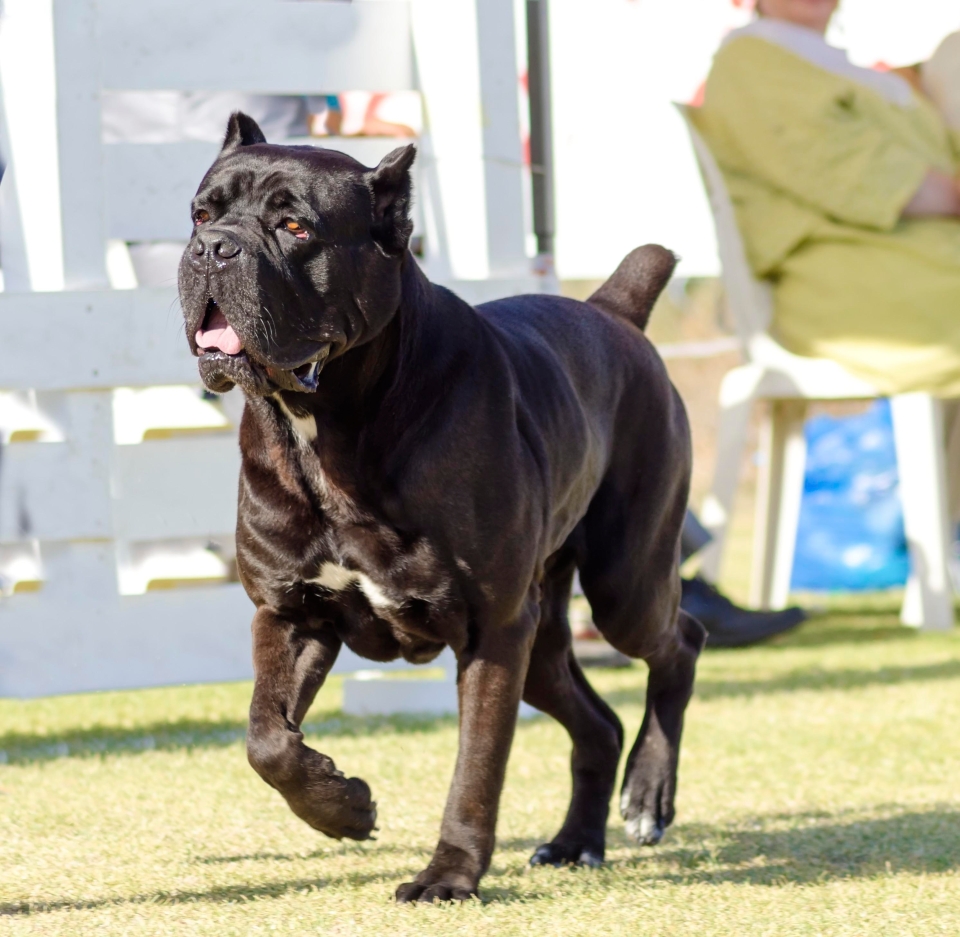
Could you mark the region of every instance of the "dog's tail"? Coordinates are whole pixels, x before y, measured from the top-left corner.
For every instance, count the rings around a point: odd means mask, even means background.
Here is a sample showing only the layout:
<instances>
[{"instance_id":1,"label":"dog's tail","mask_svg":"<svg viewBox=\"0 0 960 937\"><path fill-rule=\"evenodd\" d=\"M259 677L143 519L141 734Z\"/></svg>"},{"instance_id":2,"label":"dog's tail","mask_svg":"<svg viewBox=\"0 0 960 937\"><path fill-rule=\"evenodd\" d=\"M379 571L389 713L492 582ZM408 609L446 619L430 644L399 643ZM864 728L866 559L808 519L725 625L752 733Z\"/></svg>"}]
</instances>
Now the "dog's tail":
<instances>
[{"instance_id":1,"label":"dog's tail","mask_svg":"<svg viewBox=\"0 0 960 937\"><path fill-rule=\"evenodd\" d=\"M625 257L608 280L588 298L588 302L611 314L627 319L642 330L646 326L657 298L669 280L677 263L677 256L662 246L651 244L636 248Z\"/></svg>"}]
</instances>

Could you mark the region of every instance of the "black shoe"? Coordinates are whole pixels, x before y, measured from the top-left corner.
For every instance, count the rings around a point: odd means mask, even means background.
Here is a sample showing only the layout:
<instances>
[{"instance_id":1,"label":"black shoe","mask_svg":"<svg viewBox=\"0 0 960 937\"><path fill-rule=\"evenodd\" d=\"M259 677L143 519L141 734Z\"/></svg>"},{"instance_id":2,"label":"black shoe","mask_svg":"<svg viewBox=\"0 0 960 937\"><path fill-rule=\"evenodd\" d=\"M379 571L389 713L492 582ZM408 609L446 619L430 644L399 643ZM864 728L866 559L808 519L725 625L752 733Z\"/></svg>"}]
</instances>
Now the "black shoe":
<instances>
[{"instance_id":1,"label":"black shoe","mask_svg":"<svg viewBox=\"0 0 960 937\"><path fill-rule=\"evenodd\" d=\"M701 622L708 632L706 646L711 647L737 647L752 644L792 629L805 620L806 614L800 607L793 607L778 611L754 611L737 606L700 577L682 580L681 608Z\"/></svg>"}]
</instances>

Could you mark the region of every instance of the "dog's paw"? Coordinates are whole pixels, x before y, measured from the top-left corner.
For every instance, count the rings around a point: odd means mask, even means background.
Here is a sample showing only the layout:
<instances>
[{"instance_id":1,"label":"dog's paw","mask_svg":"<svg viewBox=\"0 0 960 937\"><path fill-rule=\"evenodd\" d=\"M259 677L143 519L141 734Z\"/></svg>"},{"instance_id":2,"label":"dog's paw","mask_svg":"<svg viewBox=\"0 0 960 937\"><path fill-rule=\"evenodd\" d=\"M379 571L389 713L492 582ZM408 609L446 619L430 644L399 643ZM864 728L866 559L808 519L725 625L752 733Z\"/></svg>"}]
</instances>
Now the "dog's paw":
<instances>
[{"instance_id":1,"label":"dog's paw","mask_svg":"<svg viewBox=\"0 0 960 937\"><path fill-rule=\"evenodd\" d=\"M669 820L660 808L660 798L656 796L656 792L648 792L646 797L642 791L638 796L625 789L621 798L621 814L625 822L626 833L640 845L651 846L658 844L662 839L667 826L672 818L672 810Z\"/></svg>"},{"instance_id":2,"label":"dog's paw","mask_svg":"<svg viewBox=\"0 0 960 937\"><path fill-rule=\"evenodd\" d=\"M419 875L415 881L401 884L396 891L395 895L397 903L428 903L457 901L462 902L479 897L476 885L470 883L459 876L431 875L429 870Z\"/></svg>"},{"instance_id":3,"label":"dog's paw","mask_svg":"<svg viewBox=\"0 0 960 937\"><path fill-rule=\"evenodd\" d=\"M629 759L621 794L620 805L621 815L626 822L626 831L639 845L652 846L661 841L665 831L674 819L674 796L676 788L676 760L669 751L650 743L648 738L636 754Z\"/></svg>"},{"instance_id":4,"label":"dog's paw","mask_svg":"<svg viewBox=\"0 0 960 937\"><path fill-rule=\"evenodd\" d=\"M653 846L660 842L665 832L665 824L649 812L643 812L636 816L628 816L626 820L625 829L628 835L641 845Z\"/></svg>"},{"instance_id":5,"label":"dog's paw","mask_svg":"<svg viewBox=\"0 0 960 937\"><path fill-rule=\"evenodd\" d=\"M321 786L301 792L288 800L293 811L315 829L334 839L366 840L370 838L375 826L377 817L376 802L372 800L369 786L361 778L346 778L338 773Z\"/></svg>"},{"instance_id":6,"label":"dog's paw","mask_svg":"<svg viewBox=\"0 0 960 937\"><path fill-rule=\"evenodd\" d=\"M578 843L573 843L554 841L542 845L537 848L530 860L530 866L550 865L556 867L567 865L578 865L593 868L599 868L604 862L604 847L589 846Z\"/></svg>"}]
</instances>

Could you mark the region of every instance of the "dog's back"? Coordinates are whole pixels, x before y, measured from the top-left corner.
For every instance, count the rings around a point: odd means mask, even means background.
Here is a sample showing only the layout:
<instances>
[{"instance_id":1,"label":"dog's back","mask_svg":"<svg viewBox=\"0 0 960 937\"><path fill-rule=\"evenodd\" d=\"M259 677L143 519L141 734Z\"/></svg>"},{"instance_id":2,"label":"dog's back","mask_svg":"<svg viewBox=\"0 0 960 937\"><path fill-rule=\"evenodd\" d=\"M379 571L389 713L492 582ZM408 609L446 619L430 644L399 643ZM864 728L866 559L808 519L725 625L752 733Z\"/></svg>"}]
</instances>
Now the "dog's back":
<instances>
[{"instance_id":1,"label":"dog's back","mask_svg":"<svg viewBox=\"0 0 960 937\"><path fill-rule=\"evenodd\" d=\"M501 346L529 406L540 412L541 426L570 425L570 418L556 411L564 400L588 414L598 427L611 425L626 404L631 416L629 433L644 434L642 423L653 423L653 430L661 429L673 404L669 376L652 343L642 334L657 299L676 265L676 255L659 245L645 245L627 255L610 278L584 302L546 294L516 296L483 304L475 311L502 336ZM644 418L632 402L640 398L661 400L662 407ZM601 434L613 441L613 434L605 431Z\"/></svg>"}]
</instances>

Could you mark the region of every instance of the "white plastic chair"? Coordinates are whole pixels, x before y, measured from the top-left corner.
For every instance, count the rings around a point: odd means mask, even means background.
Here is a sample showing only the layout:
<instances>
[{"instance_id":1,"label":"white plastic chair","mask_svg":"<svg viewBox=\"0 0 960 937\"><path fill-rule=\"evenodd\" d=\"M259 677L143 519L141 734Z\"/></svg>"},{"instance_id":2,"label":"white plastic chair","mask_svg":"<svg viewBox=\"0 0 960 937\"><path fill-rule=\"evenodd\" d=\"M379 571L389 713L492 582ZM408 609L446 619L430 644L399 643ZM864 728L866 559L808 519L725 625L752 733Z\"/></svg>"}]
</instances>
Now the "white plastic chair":
<instances>
[{"instance_id":1,"label":"white plastic chair","mask_svg":"<svg viewBox=\"0 0 960 937\"><path fill-rule=\"evenodd\" d=\"M806 451L803 429L808 403L816 400L869 399L884 396L876 387L853 375L835 361L792 355L768 334L774 303L769 285L756 279L749 267L726 184L712 153L691 121L688 107L678 106L687 124L714 218L726 293L746 362L727 373L721 385L716 469L712 488L704 502L701 519L715 540L704 552L702 574L709 579L717 578L742 463L751 410L757 401L770 402L762 424L760 473L757 497L750 602L761 608L783 608L788 598L803 485ZM951 537L948 517L942 401L924 392L893 396L891 403L905 525L912 567L901 614L902 623L929 629L945 629L953 626L952 590L948 564Z\"/></svg>"}]
</instances>

